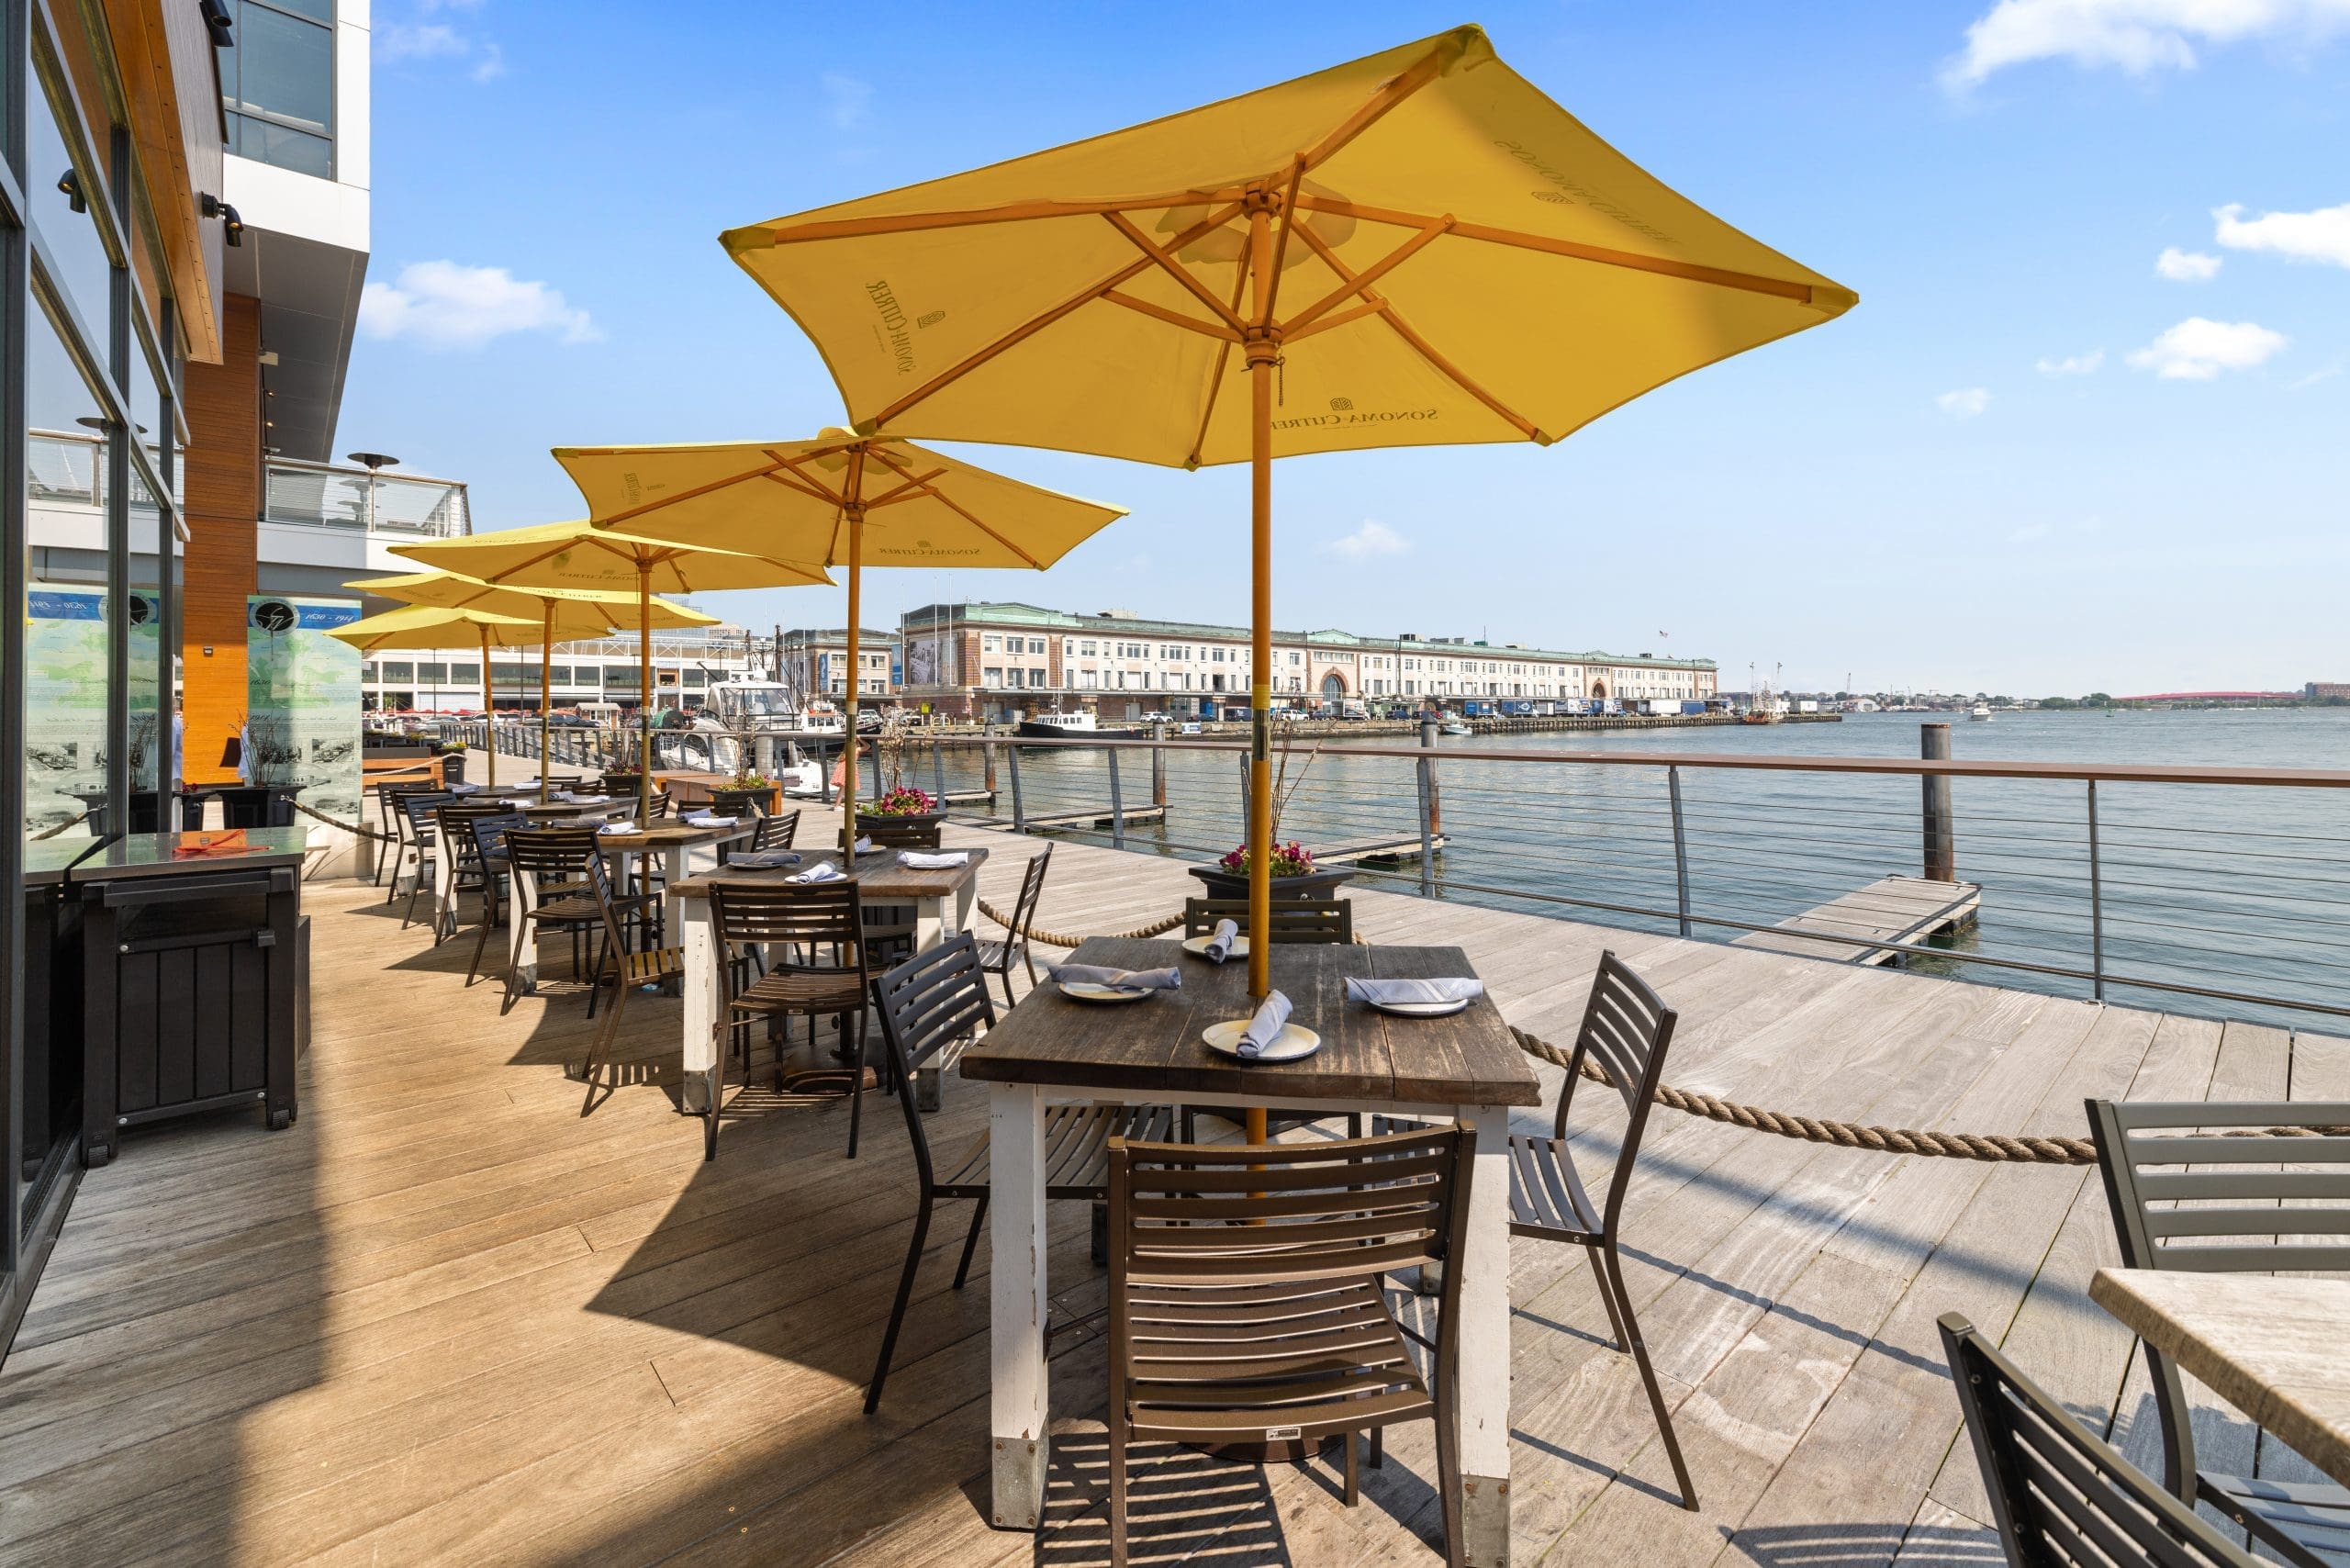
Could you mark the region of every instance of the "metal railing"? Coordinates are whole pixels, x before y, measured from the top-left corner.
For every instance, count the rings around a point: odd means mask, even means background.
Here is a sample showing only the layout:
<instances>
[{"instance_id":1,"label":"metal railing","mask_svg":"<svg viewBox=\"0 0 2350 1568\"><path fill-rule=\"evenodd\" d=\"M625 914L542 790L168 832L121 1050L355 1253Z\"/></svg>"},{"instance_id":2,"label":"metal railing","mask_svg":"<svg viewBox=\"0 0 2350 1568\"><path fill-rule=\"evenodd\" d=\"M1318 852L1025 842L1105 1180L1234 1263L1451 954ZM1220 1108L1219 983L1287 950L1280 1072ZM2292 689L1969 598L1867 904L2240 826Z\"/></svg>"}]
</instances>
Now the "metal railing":
<instances>
[{"instance_id":1,"label":"metal railing","mask_svg":"<svg viewBox=\"0 0 2350 1568\"><path fill-rule=\"evenodd\" d=\"M274 523L430 537L463 536L471 533L467 487L462 482L274 457L266 463L263 521Z\"/></svg>"}]
</instances>

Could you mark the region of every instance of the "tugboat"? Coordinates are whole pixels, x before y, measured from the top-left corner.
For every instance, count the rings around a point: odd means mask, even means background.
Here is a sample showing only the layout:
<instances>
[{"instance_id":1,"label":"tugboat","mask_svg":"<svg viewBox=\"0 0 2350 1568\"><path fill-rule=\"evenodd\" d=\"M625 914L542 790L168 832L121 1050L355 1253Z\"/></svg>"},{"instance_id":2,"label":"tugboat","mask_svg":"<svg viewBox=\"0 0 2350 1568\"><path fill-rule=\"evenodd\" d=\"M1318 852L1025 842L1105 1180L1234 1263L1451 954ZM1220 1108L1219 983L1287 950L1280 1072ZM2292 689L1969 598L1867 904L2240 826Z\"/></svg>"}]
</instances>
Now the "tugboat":
<instances>
[{"instance_id":1,"label":"tugboat","mask_svg":"<svg viewBox=\"0 0 2350 1568\"><path fill-rule=\"evenodd\" d=\"M1091 711L1076 711L1036 713L1022 720L1014 733L1022 738L1071 739L1075 738L1142 739L1145 732L1136 728L1101 728Z\"/></svg>"}]
</instances>

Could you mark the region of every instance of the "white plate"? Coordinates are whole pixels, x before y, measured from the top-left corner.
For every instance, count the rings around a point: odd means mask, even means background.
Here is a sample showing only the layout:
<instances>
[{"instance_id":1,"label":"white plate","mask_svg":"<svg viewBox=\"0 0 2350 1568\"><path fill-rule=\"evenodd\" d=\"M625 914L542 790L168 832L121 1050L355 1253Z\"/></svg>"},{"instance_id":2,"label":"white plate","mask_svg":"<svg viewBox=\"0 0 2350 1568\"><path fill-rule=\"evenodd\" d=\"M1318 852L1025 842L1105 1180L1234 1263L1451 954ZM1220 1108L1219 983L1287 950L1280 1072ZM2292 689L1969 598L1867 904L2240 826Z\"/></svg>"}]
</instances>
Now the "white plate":
<instances>
[{"instance_id":1,"label":"white plate","mask_svg":"<svg viewBox=\"0 0 2350 1568\"><path fill-rule=\"evenodd\" d=\"M1436 1017L1452 1014L1466 1009L1473 999L1463 998L1452 1001L1424 1002L1372 1002L1368 1004L1383 1013L1408 1017Z\"/></svg>"},{"instance_id":2,"label":"white plate","mask_svg":"<svg viewBox=\"0 0 2350 1568\"><path fill-rule=\"evenodd\" d=\"M1196 957L1206 958L1206 950L1212 937L1204 935L1187 939L1181 944L1183 950ZM1226 959L1246 957L1248 951L1248 937L1243 935L1235 937L1226 954Z\"/></svg>"},{"instance_id":3,"label":"white plate","mask_svg":"<svg viewBox=\"0 0 2350 1568\"><path fill-rule=\"evenodd\" d=\"M1101 1003L1130 1002L1147 999L1152 994L1152 988L1130 988L1115 987L1089 982L1058 982L1062 993L1075 1000Z\"/></svg>"},{"instance_id":4,"label":"white plate","mask_svg":"<svg viewBox=\"0 0 2350 1568\"><path fill-rule=\"evenodd\" d=\"M1203 1034L1203 1042L1219 1053L1252 1063L1281 1063L1300 1059L1315 1052L1322 1042L1319 1035L1292 1022L1288 1024L1265 1050L1253 1057L1243 1057L1237 1048L1250 1020L1237 1018L1209 1026Z\"/></svg>"}]
</instances>

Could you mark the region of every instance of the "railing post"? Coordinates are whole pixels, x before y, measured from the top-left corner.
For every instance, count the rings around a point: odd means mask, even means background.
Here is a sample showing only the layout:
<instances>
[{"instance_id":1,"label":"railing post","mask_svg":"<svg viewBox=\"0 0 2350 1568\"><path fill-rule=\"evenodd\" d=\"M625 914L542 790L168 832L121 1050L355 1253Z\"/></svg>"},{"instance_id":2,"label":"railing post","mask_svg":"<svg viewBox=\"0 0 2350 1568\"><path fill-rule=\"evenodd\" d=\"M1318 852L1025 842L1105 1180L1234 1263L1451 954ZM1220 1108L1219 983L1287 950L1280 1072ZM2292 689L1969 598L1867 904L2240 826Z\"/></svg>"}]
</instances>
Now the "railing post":
<instances>
[{"instance_id":1,"label":"railing post","mask_svg":"<svg viewBox=\"0 0 2350 1568\"><path fill-rule=\"evenodd\" d=\"M990 809L998 790L998 756L996 744L992 737L990 728L983 720L981 728L984 776L984 787L990 800Z\"/></svg>"},{"instance_id":2,"label":"railing post","mask_svg":"<svg viewBox=\"0 0 2350 1568\"><path fill-rule=\"evenodd\" d=\"M1125 829L1118 750L1113 745L1108 751L1109 778L1113 842L1113 848L1125 849Z\"/></svg>"},{"instance_id":3,"label":"railing post","mask_svg":"<svg viewBox=\"0 0 2350 1568\"><path fill-rule=\"evenodd\" d=\"M1440 790L1435 760L1432 755L1421 759L1420 764L1425 780L1427 803L1424 813L1429 837L1433 839L1442 836ZM1421 724L1421 744L1423 748L1432 753L1437 744L1438 723L1433 718L1424 718Z\"/></svg>"},{"instance_id":4,"label":"railing post","mask_svg":"<svg viewBox=\"0 0 2350 1568\"><path fill-rule=\"evenodd\" d=\"M1680 778L1677 766L1667 767L1675 864L1679 935L1684 938L1692 936L1690 888Z\"/></svg>"},{"instance_id":5,"label":"railing post","mask_svg":"<svg viewBox=\"0 0 2350 1568\"><path fill-rule=\"evenodd\" d=\"M934 735L932 744L934 768L934 780L937 807L942 812L946 810L947 794L943 764L943 747Z\"/></svg>"},{"instance_id":6,"label":"railing post","mask_svg":"<svg viewBox=\"0 0 2350 1568\"><path fill-rule=\"evenodd\" d=\"M1419 875L1420 893L1423 898L1433 898L1435 893L1433 859L1434 848L1430 814L1430 761L1424 756L1415 764L1416 811L1420 839Z\"/></svg>"},{"instance_id":7,"label":"railing post","mask_svg":"<svg viewBox=\"0 0 2350 1568\"><path fill-rule=\"evenodd\" d=\"M1953 881L1956 879L1954 838L1951 783L1948 775L1922 774L1923 878L1930 880ZM1921 724L1921 758L1928 761L1952 759L1952 744L1948 723Z\"/></svg>"},{"instance_id":8,"label":"railing post","mask_svg":"<svg viewBox=\"0 0 2350 1568\"><path fill-rule=\"evenodd\" d=\"M878 736L870 749L872 781L872 796L877 801L885 792L884 769L881 753L885 743Z\"/></svg>"},{"instance_id":9,"label":"railing post","mask_svg":"<svg viewBox=\"0 0 2350 1568\"><path fill-rule=\"evenodd\" d=\"M2094 998L2102 1002L2105 995L2102 928L2101 881L2097 781L2093 778L2087 780L2087 812L2092 948L2091 974Z\"/></svg>"},{"instance_id":10,"label":"railing post","mask_svg":"<svg viewBox=\"0 0 2350 1568\"><path fill-rule=\"evenodd\" d=\"M1026 833L1019 759L1020 751L1015 742L1008 745L1007 750L1009 759L1010 787L1013 799L1013 818L1015 832Z\"/></svg>"},{"instance_id":11,"label":"railing post","mask_svg":"<svg viewBox=\"0 0 2350 1568\"><path fill-rule=\"evenodd\" d=\"M1237 757L1240 772L1240 792L1242 830L1239 837L1244 845L1248 837L1248 824L1253 821L1252 774L1249 753L1243 751Z\"/></svg>"},{"instance_id":12,"label":"railing post","mask_svg":"<svg viewBox=\"0 0 2350 1568\"><path fill-rule=\"evenodd\" d=\"M1166 757L1163 743L1166 736L1166 721L1153 721L1152 734L1154 745L1151 753L1151 804L1163 812L1168 803Z\"/></svg>"}]
</instances>

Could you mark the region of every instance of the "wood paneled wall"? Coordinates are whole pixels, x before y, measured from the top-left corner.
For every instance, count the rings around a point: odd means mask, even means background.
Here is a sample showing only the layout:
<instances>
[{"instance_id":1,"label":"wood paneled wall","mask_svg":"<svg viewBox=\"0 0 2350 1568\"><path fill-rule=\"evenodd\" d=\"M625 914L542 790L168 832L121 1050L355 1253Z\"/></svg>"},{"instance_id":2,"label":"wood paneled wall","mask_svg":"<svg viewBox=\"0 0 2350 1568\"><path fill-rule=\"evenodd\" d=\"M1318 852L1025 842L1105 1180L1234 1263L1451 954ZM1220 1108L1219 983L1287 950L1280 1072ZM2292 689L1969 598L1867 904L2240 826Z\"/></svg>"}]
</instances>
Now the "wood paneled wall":
<instances>
[{"instance_id":1,"label":"wood paneled wall","mask_svg":"<svg viewBox=\"0 0 2350 1568\"><path fill-rule=\"evenodd\" d=\"M225 301L222 363L215 366L192 363L185 367L185 401L191 437L185 458L185 512L191 537L186 546L183 606L183 647L185 700L185 776L192 782L234 781L234 771L218 767L226 740L236 733L247 711L246 614L248 596L257 590L258 525L263 499L261 342L259 304L253 298L231 294Z\"/></svg>"}]
</instances>

